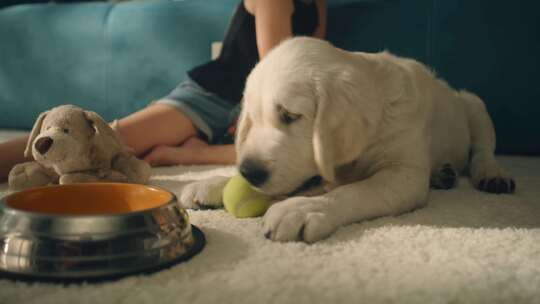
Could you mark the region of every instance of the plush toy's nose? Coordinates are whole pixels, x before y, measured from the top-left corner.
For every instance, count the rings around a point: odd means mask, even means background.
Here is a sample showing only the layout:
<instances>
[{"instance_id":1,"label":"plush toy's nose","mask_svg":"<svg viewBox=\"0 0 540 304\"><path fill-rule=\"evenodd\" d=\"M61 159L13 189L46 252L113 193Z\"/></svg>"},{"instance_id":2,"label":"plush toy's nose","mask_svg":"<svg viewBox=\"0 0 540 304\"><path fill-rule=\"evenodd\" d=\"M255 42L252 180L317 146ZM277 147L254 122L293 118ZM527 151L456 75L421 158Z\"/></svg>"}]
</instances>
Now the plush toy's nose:
<instances>
[{"instance_id":1,"label":"plush toy's nose","mask_svg":"<svg viewBox=\"0 0 540 304\"><path fill-rule=\"evenodd\" d=\"M44 137L39 139L38 139L35 144L35 148L39 153L43 155L44 154L49 150L53 143L53 139L49 137Z\"/></svg>"}]
</instances>

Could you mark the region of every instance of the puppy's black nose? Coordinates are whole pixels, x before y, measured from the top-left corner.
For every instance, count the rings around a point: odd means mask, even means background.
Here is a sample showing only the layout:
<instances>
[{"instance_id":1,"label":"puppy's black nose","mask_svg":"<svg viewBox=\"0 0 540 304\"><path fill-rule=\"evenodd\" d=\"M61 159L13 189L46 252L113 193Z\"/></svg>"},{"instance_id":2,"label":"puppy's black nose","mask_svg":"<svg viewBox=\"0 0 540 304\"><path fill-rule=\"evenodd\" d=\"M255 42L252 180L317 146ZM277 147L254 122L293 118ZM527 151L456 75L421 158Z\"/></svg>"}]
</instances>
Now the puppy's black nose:
<instances>
[{"instance_id":1,"label":"puppy's black nose","mask_svg":"<svg viewBox=\"0 0 540 304\"><path fill-rule=\"evenodd\" d=\"M39 153L43 155L44 154L49 150L53 143L53 139L49 137L44 137L39 139L38 139L35 144L35 148Z\"/></svg>"},{"instance_id":2,"label":"puppy's black nose","mask_svg":"<svg viewBox=\"0 0 540 304\"><path fill-rule=\"evenodd\" d=\"M254 186L258 186L264 183L269 177L269 173L261 163L251 159L246 159L240 164L239 169L240 174L249 182Z\"/></svg>"}]
</instances>

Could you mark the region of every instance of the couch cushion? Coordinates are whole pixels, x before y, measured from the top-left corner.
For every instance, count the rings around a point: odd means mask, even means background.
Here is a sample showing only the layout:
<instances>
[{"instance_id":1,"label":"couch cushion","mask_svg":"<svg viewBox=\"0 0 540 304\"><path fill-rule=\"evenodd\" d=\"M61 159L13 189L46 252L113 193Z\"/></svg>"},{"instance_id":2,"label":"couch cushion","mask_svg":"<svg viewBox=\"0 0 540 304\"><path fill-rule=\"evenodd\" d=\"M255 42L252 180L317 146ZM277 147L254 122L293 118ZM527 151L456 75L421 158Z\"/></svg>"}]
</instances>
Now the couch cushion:
<instances>
[{"instance_id":1,"label":"couch cushion","mask_svg":"<svg viewBox=\"0 0 540 304\"><path fill-rule=\"evenodd\" d=\"M30 128L39 113L58 104L71 103L96 111L109 120L123 116L168 93L184 76L186 70L209 59L211 42L222 38L229 16L236 1L230 0L211 0L199 1L178 1L129 2L120 4L96 3L25 5L6 8L0 11L0 99L2 117L0 128Z\"/></svg>"},{"instance_id":2,"label":"couch cushion","mask_svg":"<svg viewBox=\"0 0 540 304\"><path fill-rule=\"evenodd\" d=\"M478 94L486 103L496 128L498 152L505 153L540 154L540 112L540 90L538 72L540 68L540 7L539 1L522 1L517 4L502 1L476 0L474 1L436 1L432 19L431 58L430 62L437 72L457 88L465 88Z\"/></svg>"}]
</instances>

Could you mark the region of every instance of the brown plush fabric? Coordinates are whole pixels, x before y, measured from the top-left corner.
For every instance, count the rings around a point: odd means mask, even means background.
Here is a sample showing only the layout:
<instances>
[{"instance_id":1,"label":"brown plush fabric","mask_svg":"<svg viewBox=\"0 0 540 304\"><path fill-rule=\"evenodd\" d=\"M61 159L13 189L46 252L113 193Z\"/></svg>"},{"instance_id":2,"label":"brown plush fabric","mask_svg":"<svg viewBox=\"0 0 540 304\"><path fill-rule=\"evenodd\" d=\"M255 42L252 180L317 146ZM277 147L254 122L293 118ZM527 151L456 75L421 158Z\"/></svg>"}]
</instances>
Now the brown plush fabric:
<instances>
[{"instance_id":1,"label":"brown plush fabric","mask_svg":"<svg viewBox=\"0 0 540 304\"><path fill-rule=\"evenodd\" d=\"M145 162L136 158L121 142L115 131L95 112L87 111L72 105L63 105L40 114L33 127L25 152L25 156L32 155L35 161L19 164L12 169L9 175L9 184L11 189L20 190L32 187L54 184L65 184L81 182L107 181L118 182L146 183L150 176L150 166Z\"/></svg>"}]
</instances>

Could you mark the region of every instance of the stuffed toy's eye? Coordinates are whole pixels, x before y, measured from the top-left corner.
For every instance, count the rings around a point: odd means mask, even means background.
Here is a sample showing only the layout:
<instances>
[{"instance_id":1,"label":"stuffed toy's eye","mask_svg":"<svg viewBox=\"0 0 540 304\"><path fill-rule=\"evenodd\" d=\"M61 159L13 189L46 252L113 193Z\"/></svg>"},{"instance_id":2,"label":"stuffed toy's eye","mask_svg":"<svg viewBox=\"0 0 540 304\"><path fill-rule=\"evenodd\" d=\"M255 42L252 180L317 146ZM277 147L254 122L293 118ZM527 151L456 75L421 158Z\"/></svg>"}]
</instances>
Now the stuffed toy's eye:
<instances>
[{"instance_id":1,"label":"stuffed toy's eye","mask_svg":"<svg viewBox=\"0 0 540 304\"><path fill-rule=\"evenodd\" d=\"M69 129L65 128L64 130L63 128L63 132L67 134L69 133Z\"/></svg>"},{"instance_id":2,"label":"stuffed toy's eye","mask_svg":"<svg viewBox=\"0 0 540 304\"><path fill-rule=\"evenodd\" d=\"M280 120L283 124L288 125L298 120L301 116L300 114L296 114L289 112L286 110L280 105L278 105L277 108L278 113L279 117Z\"/></svg>"}]
</instances>

